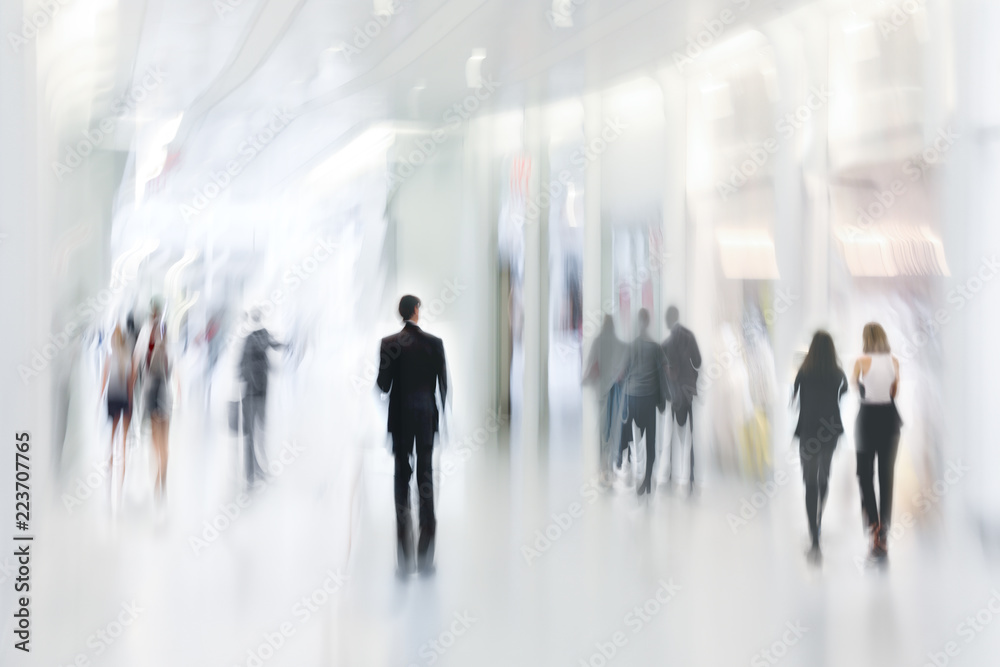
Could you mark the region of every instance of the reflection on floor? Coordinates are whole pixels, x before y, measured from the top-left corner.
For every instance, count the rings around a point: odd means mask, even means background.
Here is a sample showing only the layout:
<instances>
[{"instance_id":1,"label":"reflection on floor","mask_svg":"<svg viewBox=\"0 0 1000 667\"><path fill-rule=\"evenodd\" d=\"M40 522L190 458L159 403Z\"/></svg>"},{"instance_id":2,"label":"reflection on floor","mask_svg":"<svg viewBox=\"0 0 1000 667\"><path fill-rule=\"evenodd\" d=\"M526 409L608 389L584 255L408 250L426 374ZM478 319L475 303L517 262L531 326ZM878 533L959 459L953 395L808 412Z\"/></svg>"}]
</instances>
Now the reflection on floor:
<instances>
[{"instance_id":1,"label":"reflection on floor","mask_svg":"<svg viewBox=\"0 0 1000 667\"><path fill-rule=\"evenodd\" d=\"M850 452L838 452L824 532L825 562L820 570L807 567L802 487L792 466L785 483L763 490L752 484L711 478L693 495L659 486L651 499L638 501L625 476L607 493L585 481L579 461L579 427L553 428L544 472L511 455L506 430L467 457L446 446L439 452L438 573L400 583L393 576L392 465L376 424L351 425L347 416L329 408L343 398L309 385L294 393L276 385L269 438L272 461L288 442L296 448L265 491L237 503L237 446L224 421L224 400L207 419L194 391L177 403L172 434L169 509L160 515L149 498L147 443L133 450L125 501L114 522L109 521L105 484L70 510L56 497L37 545L35 616L40 620L36 657L47 664L149 665L189 665L402 667L433 665L895 665L940 664L988 665L1000 648L1000 622L991 623L1000 600L1000 577L956 522L946 532L925 519L896 538L887 571L866 569ZM106 455L101 440L82 438L73 446L89 452L75 467L85 484L88 466ZM75 422L98 433L96 407L88 420ZM575 418L556 409L553 423Z\"/></svg>"}]
</instances>

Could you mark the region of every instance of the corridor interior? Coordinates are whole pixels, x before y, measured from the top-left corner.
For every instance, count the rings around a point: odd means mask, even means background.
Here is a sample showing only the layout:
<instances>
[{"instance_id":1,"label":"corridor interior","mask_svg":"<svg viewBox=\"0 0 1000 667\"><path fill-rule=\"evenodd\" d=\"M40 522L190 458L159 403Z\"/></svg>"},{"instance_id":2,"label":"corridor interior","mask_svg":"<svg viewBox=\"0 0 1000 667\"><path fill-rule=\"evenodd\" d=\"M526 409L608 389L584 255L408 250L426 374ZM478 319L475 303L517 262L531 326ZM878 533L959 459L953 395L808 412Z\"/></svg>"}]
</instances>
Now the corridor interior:
<instances>
[{"instance_id":1,"label":"corridor interior","mask_svg":"<svg viewBox=\"0 0 1000 667\"><path fill-rule=\"evenodd\" d=\"M938 667L992 665L1000 653L1000 454L995 384L1000 368L999 262L1000 97L996 96L1000 3L990 0L48 0L0 3L0 297L7 323L0 348L0 423L31 433L33 651L27 658L10 646L14 616L0 619L0 665L144 667L369 667L613 665ZM864 351L862 328L878 321L899 361L897 406L903 418L888 565L870 565L856 474L856 388L840 401L845 430L834 455L822 531L823 564L811 567L792 386L815 332L828 331L847 374ZM381 338L399 331L401 296L420 297L420 326L444 342L450 390L435 451L436 574L396 577L392 457L386 432L387 400L375 389ZM693 416L695 480L689 485L687 441L660 415L652 494L636 496L644 446L603 484L601 441L619 425L601 406L625 377L593 363L599 334L625 350L648 314L650 339L664 342L671 305L701 346ZM170 398L166 494L157 499L149 413L139 404L122 455L114 454L104 378L117 328L129 334L137 369L154 356L132 334L156 332L170 361L163 395ZM257 449L246 445L244 348L258 324L274 337ZM17 562L6 548L0 558L0 610L14 609ZM247 449L264 462L265 484L246 489ZM14 475L3 474L0 493L14 493Z\"/></svg>"}]
</instances>

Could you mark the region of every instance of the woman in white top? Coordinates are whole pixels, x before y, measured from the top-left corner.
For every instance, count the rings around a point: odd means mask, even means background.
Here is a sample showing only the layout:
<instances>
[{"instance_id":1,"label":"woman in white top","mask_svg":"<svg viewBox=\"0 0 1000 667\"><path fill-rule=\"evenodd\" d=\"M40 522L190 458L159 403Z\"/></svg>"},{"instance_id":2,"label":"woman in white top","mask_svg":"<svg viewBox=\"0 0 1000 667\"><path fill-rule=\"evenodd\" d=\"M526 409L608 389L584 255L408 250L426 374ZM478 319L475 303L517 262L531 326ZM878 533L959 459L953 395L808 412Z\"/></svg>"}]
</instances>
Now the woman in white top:
<instances>
[{"instance_id":1,"label":"woman in white top","mask_svg":"<svg viewBox=\"0 0 1000 667\"><path fill-rule=\"evenodd\" d=\"M122 487L125 469L125 459L126 445L132 410L132 387L134 380L134 371L132 363L131 354L120 326L115 327L111 341L111 347L105 360L102 382L102 392L106 390L106 402L109 416L112 420L110 468L110 477L114 479L113 475L116 456L115 436L120 422L122 422L122 442L120 451L121 467L121 474L118 485L119 495Z\"/></svg>"},{"instance_id":2,"label":"woman in white top","mask_svg":"<svg viewBox=\"0 0 1000 667\"><path fill-rule=\"evenodd\" d=\"M899 385L899 362L892 354L884 329L877 323L865 324L863 332L863 355L855 363L852 375L852 385L859 390L861 401L856 427L857 466L863 512L872 540L870 557L875 560L884 560L887 555L887 538L891 517L894 466L900 434L901 421L894 402ZM873 482L875 458L878 458L879 496L877 503Z\"/></svg>"}]
</instances>

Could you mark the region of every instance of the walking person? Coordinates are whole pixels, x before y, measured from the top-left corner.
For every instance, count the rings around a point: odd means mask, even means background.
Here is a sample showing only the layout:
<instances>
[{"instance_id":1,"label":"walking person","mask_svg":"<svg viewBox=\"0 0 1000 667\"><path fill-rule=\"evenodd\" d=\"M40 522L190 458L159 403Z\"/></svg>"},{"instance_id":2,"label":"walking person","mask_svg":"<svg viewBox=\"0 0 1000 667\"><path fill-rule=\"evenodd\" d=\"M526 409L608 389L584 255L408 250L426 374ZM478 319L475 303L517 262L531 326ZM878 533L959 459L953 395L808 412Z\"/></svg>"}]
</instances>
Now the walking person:
<instances>
[{"instance_id":1,"label":"walking person","mask_svg":"<svg viewBox=\"0 0 1000 667\"><path fill-rule=\"evenodd\" d=\"M605 486L610 484L614 458L619 450L620 429L622 410L622 389L621 384L628 356L628 347L616 336L614 322L610 314L605 316L601 330L591 347L584 375L584 384L594 384L599 394L599 418L600 440L599 469L600 483Z\"/></svg>"},{"instance_id":2,"label":"walking person","mask_svg":"<svg viewBox=\"0 0 1000 667\"><path fill-rule=\"evenodd\" d=\"M261 322L261 311L255 308L249 313L250 325L253 329L245 340L240 363L240 377L242 384L242 403L244 434L244 458L245 480L248 490L253 490L257 483L264 480L266 466L264 445L262 436L265 430L268 378L270 369L269 350L284 347L281 343L275 340Z\"/></svg>"},{"instance_id":3,"label":"walking person","mask_svg":"<svg viewBox=\"0 0 1000 667\"><path fill-rule=\"evenodd\" d=\"M622 425L618 464L621 465L622 453L632 441L632 427L633 421L646 439L646 465L644 477L637 490L639 497L650 491L656 444L656 410L663 412L669 399L666 371L666 361L662 347L650 338L648 332L650 321L649 312L644 308L638 312L638 323L639 333L630 348L624 388L626 416Z\"/></svg>"},{"instance_id":4,"label":"walking person","mask_svg":"<svg viewBox=\"0 0 1000 667\"><path fill-rule=\"evenodd\" d=\"M215 312L209 319L203 332L196 338L196 342L203 343L205 353L204 382L206 415L210 412L211 404L211 392L215 369L223 347L223 338L221 330L222 320L221 312Z\"/></svg>"},{"instance_id":5,"label":"walking person","mask_svg":"<svg viewBox=\"0 0 1000 667\"><path fill-rule=\"evenodd\" d=\"M112 429L110 446L109 477L112 481L110 493L113 508L116 492L120 502L126 465L127 442L132 412L132 389L135 375L132 360L132 352L120 325L114 328L111 340L111 346L105 359L102 381L102 393L106 392L106 404L109 417L112 421ZM116 459L121 464L121 473L117 484L115 484L114 469ZM116 437L119 427L121 423L121 444L120 451L116 443Z\"/></svg>"},{"instance_id":6,"label":"walking person","mask_svg":"<svg viewBox=\"0 0 1000 667\"><path fill-rule=\"evenodd\" d=\"M856 361L850 382L860 391L860 406L856 426L857 468L863 513L871 539L870 558L877 563L887 558L887 537L891 522L894 469L902 422L895 405L899 382L899 361L892 354L885 330L878 323L868 323L863 330L863 355ZM878 462L879 493L877 501L874 486L874 467L876 458Z\"/></svg>"},{"instance_id":7,"label":"walking person","mask_svg":"<svg viewBox=\"0 0 1000 667\"><path fill-rule=\"evenodd\" d=\"M820 536L823 512L828 492L828 483L832 458L843 428L839 403L848 386L847 379L838 361L832 337L826 331L819 331L814 335L807 354L794 380L792 401L799 400L799 415L794 434L799 440L799 450L805 488L805 503L811 541L811 547L807 555L808 560L815 565L821 562Z\"/></svg>"},{"instance_id":8,"label":"walking person","mask_svg":"<svg viewBox=\"0 0 1000 667\"><path fill-rule=\"evenodd\" d=\"M693 400L697 393L697 383L702 360L696 338L691 331L679 323L679 310L673 305L666 310L666 322L670 332L669 337L661 344L666 360L672 418L675 426L671 428L668 450L669 463L668 482L673 478L673 451L674 433L680 441L684 425L690 423L689 491L693 493L695 476L693 429Z\"/></svg>"},{"instance_id":9,"label":"walking person","mask_svg":"<svg viewBox=\"0 0 1000 667\"><path fill-rule=\"evenodd\" d=\"M152 442L157 465L155 492L157 498L161 503L165 501L168 457L169 431L172 403L169 381L171 370L171 364L168 356L166 326L162 316L162 307L159 301L155 301L152 307L148 342L145 358L145 409L151 424Z\"/></svg>"},{"instance_id":10,"label":"walking person","mask_svg":"<svg viewBox=\"0 0 1000 667\"><path fill-rule=\"evenodd\" d=\"M397 576L406 577L416 568L425 575L434 573L434 546L436 530L432 461L434 438L439 426L439 410L435 402L435 386L439 394L441 409L445 406L447 387L445 354L441 339L426 333L418 325L421 302L416 296L406 295L399 300L398 311L404 325L402 331L381 339L379 372L376 383L382 394L389 394L388 431L391 435L395 466L394 492L397 533ZM409 483L413 470L411 460L416 444L416 467L419 498L419 536L416 565L413 556L413 538Z\"/></svg>"}]
</instances>

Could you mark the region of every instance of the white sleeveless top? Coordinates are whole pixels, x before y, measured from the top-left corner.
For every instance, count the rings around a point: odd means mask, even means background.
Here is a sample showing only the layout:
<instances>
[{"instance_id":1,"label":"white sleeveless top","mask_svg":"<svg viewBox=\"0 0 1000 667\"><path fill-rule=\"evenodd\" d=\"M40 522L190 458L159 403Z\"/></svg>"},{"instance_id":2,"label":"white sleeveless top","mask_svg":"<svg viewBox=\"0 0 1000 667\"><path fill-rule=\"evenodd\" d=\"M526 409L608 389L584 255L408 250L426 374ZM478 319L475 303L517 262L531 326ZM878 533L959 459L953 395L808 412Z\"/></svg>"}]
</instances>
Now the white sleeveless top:
<instances>
[{"instance_id":1,"label":"white sleeveless top","mask_svg":"<svg viewBox=\"0 0 1000 667\"><path fill-rule=\"evenodd\" d=\"M862 373L860 380L865 390L862 403L869 404L887 404L892 402L891 387L896 379L896 373L891 354L886 353L870 354L871 362L868 371Z\"/></svg>"}]
</instances>

